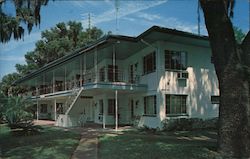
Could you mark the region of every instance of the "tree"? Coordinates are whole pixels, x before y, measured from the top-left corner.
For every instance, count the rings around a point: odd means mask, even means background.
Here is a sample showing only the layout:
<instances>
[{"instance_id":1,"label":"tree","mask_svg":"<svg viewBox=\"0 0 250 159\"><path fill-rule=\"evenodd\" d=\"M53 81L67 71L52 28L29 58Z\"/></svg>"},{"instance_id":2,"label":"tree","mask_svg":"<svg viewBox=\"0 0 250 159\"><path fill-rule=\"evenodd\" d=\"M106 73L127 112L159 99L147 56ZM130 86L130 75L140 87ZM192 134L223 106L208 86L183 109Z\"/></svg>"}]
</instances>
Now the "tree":
<instances>
[{"instance_id":1,"label":"tree","mask_svg":"<svg viewBox=\"0 0 250 159\"><path fill-rule=\"evenodd\" d=\"M250 125L249 88L250 52L250 35L249 31L243 42L239 45L237 44L233 29L233 26L230 18L233 14L234 0L199 0L204 14L206 27L208 31L210 43L214 60L214 64L219 83L220 95L219 120L219 130L218 149L225 158L246 158L250 157Z\"/></svg>"},{"instance_id":2,"label":"tree","mask_svg":"<svg viewBox=\"0 0 250 159\"><path fill-rule=\"evenodd\" d=\"M246 35L245 34L242 30L243 29L241 29L237 27L233 27L234 32L236 40L238 44L241 44L244 39Z\"/></svg>"},{"instance_id":3,"label":"tree","mask_svg":"<svg viewBox=\"0 0 250 159\"><path fill-rule=\"evenodd\" d=\"M4 112L5 110L4 103L6 103L7 98L5 96L0 89L0 124L3 123Z\"/></svg>"},{"instance_id":4,"label":"tree","mask_svg":"<svg viewBox=\"0 0 250 159\"><path fill-rule=\"evenodd\" d=\"M91 28L92 29L83 30L81 23L73 21L69 21L68 23L59 23L54 27L48 30L42 31L42 39L36 42L36 46L34 50L26 53L25 58L27 64L21 65L16 63L16 69L21 75L25 75L43 66L48 63L65 55L71 53L79 48L86 46L90 43L100 38L103 34L102 30L95 27Z\"/></svg>"},{"instance_id":5,"label":"tree","mask_svg":"<svg viewBox=\"0 0 250 159\"><path fill-rule=\"evenodd\" d=\"M22 25L24 23L27 27L28 32L30 33L35 23L36 26L40 24L41 20L40 11L41 7L47 5L48 1L49 0L13 0L13 4L15 8L16 15L14 16L7 15L7 14L3 12L2 7L3 3L5 3L5 0L0 0L0 39L1 43L5 43L11 40L12 35L15 40L17 40L21 39L24 35L24 29Z\"/></svg>"},{"instance_id":6,"label":"tree","mask_svg":"<svg viewBox=\"0 0 250 159\"><path fill-rule=\"evenodd\" d=\"M26 99L16 96L12 96L7 98L3 104L4 105L3 114L5 122L7 123L10 128L15 130L16 132L18 129L18 133L20 131L26 133L31 131L32 132L37 132L39 128L40 127L34 126L33 121L33 116L31 112L30 113L30 108L32 105L32 103Z\"/></svg>"},{"instance_id":7,"label":"tree","mask_svg":"<svg viewBox=\"0 0 250 159\"><path fill-rule=\"evenodd\" d=\"M53 61L63 56L71 53L79 48L89 45L91 42L95 41L100 38L103 34L102 30L95 27L91 28L92 29L83 30L82 26L80 22L71 21L67 23L59 23L54 27L48 30L42 31L42 39L37 41L35 49L26 53L25 56L26 64L16 64L17 73L12 73L7 75L2 78L2 82L0 84L0 88L6 96L11 95L17 95L25 90L19 86L12 86L11 84L16 80L17 80L23 76L34 71L48 63Z\"/></svg>"},{"instance_id":8,"label":"tree","mask_svg":"<svg viewBox=\"0 0 250 159\"><path fill-rule=\"evenodd\" d=\"M1 83L0 84L0 89L3 95L4 94L5 96L14 95L18 95L18 93L22 92L23 89L19 86L12 86L12 83L17 80L21 77L18 73L10 73L12 74L5 75L2 79Z\"/></svg>"}]
</instances>

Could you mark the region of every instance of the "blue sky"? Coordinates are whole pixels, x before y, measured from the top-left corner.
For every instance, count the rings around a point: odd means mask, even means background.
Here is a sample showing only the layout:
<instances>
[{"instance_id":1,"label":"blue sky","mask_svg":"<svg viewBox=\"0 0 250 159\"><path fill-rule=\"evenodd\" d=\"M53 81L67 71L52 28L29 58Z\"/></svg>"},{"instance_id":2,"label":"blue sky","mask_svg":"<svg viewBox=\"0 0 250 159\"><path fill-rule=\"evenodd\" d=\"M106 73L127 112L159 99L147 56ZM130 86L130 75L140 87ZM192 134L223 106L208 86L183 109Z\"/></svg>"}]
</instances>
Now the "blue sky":
<instances>
[{"instance_id":1,"label":"blue sky","mask_svg":"<svg viewBox=\"0 0 250 159\"><path fill-rule=\"evenodd\" d=\"M81 0L73 1L74 0L68 1L50 1L49 4L41 9L41 22L40 27L34 27L31 34L25 34L24 40L17 41L13 40L6 44L0 43L0 79L5 75L9 73L15 72L15 63L25 64L25 60L24 56L28 51L32 51L35 47L35 42L41 38L41 32L54 26L60 22L67 22L70 20L81 21L84 28L88 28L88 12L91 16L91 25L100 28L105 32L111 31L123 35L136 36L152 26L157 25L164 27L173 28L193 33L197 33L197 0L175 0L135 1L121 0L119 1L118 24L118 31L116 31L116 21L115 2L110 0L100 1L79 1ZM236 5L234 11L233 25L240 27L244 32L248 31L249 20L248 15L249 15L248 0L236 0ZM3 9L14 16L13 6L8 0ZM206 35L207 33L204 23L203 14L201 10L201 33Z\"/></svg>"}]
</instances>

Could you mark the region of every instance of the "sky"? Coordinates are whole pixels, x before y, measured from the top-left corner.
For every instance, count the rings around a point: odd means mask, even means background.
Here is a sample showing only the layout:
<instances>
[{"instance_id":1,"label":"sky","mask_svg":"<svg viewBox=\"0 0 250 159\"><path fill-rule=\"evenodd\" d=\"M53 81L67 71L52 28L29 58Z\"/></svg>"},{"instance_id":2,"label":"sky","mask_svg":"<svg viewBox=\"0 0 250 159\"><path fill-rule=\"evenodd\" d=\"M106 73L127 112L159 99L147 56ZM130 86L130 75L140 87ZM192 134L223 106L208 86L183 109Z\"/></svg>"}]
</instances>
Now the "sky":
<instances>
[{"instance_id":1,"label":"sky","mask_svg":"<svg viewBox=\"0 0 250 159\"><path fill-rule=\"evenodd\" d=\"M31 33L29 34L25 31L24 40L12 40L5 44L0 43L0 80L5 75L16 71L15 64L25 64L25 60L24 55L29 51L34 50L36 41L41 40L41 32L45 30L53 27L60 22L77 21L82 23L82 26L86 29L88 26L88 14L90 14L91 27L95 26L101 29L106 33L111 30L114 34L118 34L130 36L137 36L154 25L157 25L163 27L172 28L197 34L197 0L141 0L137 1L127 0L118 0L118 10L117 15L118 23L116 23L116 12L115 1L108 0L84 1L76 0L78 1L68 0L60 1L56 0L54 1L49 1L48 5L41 8L41 22L40 27L34 27ZM233 25L241 28L246 34L249 29L249 4L248 0L236 0L234 11ZM6 12L11 15L15 15L13 4L8 0L3 7L4 12ZM201 34L207 35L206 27L205 27L202 10L201 13Z\"/></svg>"}]
</instances>

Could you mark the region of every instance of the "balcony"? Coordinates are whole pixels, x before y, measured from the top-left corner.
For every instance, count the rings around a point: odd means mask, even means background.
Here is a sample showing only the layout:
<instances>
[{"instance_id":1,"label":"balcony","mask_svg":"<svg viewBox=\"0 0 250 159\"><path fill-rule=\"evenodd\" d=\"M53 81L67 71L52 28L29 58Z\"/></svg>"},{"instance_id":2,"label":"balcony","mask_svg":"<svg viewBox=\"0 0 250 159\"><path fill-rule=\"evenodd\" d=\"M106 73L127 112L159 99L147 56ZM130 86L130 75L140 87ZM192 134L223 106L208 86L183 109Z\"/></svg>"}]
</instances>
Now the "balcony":
<instances>
[{"instance_id":1,"label":"balcony","mask_svg":"<svg viewBox=\"0 0 250 159\"><path fill-rule=\"evenodd\" d=\"M109 85L114 86L122 87L124 88L128 86L137 85L139 86L139 75L134 75L132 71L128 74L124 74L125 71L117 69L102 68L96 71L94 70L89 70L82 74L82 77L78 74L76 74L74 79L70 81L60 81L56 80L53 82L49 82L54 84L47 84L39 85L39 87L34 88L22 94L22 96L29 96L31 97L44 95L49 94L56 94L60 92L63 93L69 93L73 91L82 87L84 87L84 89L88 89L93 88L94 84L96 86L101 86L99 85L105 86L106 89ZM145 87L144 84L143 87Z\"/></svg>"}]
</instances>

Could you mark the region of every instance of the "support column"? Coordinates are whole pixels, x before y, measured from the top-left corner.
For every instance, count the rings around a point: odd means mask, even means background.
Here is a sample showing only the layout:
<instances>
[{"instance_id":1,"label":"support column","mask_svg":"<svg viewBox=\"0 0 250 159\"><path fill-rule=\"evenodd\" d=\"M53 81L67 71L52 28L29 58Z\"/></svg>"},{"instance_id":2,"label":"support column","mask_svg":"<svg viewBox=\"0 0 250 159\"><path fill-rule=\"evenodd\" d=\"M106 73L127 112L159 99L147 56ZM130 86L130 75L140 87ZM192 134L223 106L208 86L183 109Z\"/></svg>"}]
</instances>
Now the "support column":
<instances>
[{"instance_id":1,"label":"support column","mask_svg":"<svg viewBox=\"0 0 250 159\"><path fill-rule=\"evenodd\" d=\"M97 48L95 48L94 58L94 62L95 74L95 80L96 84L98 80L98 71L97 62L98 64L97 57Z\"/></svg>"},{"instance_id":2,"label":"support column","mask_svg":"<svg viewBox=\"0 0 250 159\"><path fill-rule=\"evenodd\" d=\"M115 129L117 132L118 128L118 101L117 94L118 96L118 92L116 89L115 94Z\"/></svg>"},{"instance_id":3,"label":"support column","mask_svg":"<svg viewBox=\"0 0 250 159\"><path fill-rule=\"evenodd\" d=\"M83 63L84 62L83 75L86 76L86 54L87 53L83 54L83 59L84 57L83 61L84 59ZM84 80L85 82L85 79Z\"/></svg>"},{"instance_id":4,"label":"support column","mask_svg":"<svg viewBox=\"0 0 250 159\"><path fill-rule=\"evenodd\" d=\"M55 83L55 77L54 73L55 74L53 69L53 73L52 84L52 93L55 93L55 86L56 88Z\"/></svg>"},{"instance_id":5,"label":"support column","mask_svg":"<svg viewBox=\"0 0 250 159\"><path fill-rule=\"evenodd\" d=\"M80 59L80 89L82 87L83 83L83 73L82 60L82 56Z\"/></svg>"},{"instance_id":6,"label":"support column","mask_svg":"<svg viewBox=\"0 0 250 159\"><path fill-rule=\"evenodd\" d=\"M37 101L37 120L39 120L39 111L38 98Z\"/></svg>"},{"instance_id":7,"label":"support column","mask_svg":"<svg viewBox=\"0 0 250 159\"><path fill-rule=\"evenodd\" d=\"M46 93L45 80L45 72L43 75L43 94L48 94Z\"/></svg>"},{"instance_id":8,"label":"support column","mask_svg":"<svg viewBox=\"0 0 250 159\"><path fill-rule=\"evenodd\" d=\"M54 116L55 120L56 122L57 117L57 113L56 102L56 98L54 101L54 112L55 118Z\"/></svg>"},{"instance_id":9,"label":"support column","mask_svg":"<svg viewBox=\"0 0 250 159\"><path fill-rule=\"evenodd\" d=\"M107 109L106 104L107 106L107 102L106 98L102 98L106 100L103 100L103 129L107 128L106 127L106 119Z\"/></svg>"},{"instance_id":10,"label":"support column","mask_svg":"<svg viewBox=\"0 0 250 159\"><path fill-rule=\"evenodd\" d=\"M65 85L64 88L65 86L64 90L67 90L67 82L66 73L67 69L66 71L66 67L65 65L64 72L64 79L65 83L64 81Z\"/></svg>"},{"instance_id":11,"label":"support column","mask_svg":"<svg viewBox=\"0 0 250 159\"><path fill-rule=\"evenodd\" d=\"M115 43L113 46L112 59L112 67L113 71L112 69L113 75L113 79L112 79L114 83L116 79L115 80L116 76L115 78L116 74L116 69L115 71L116 62L116 56Z\"/></svg>"}]
</instances>

